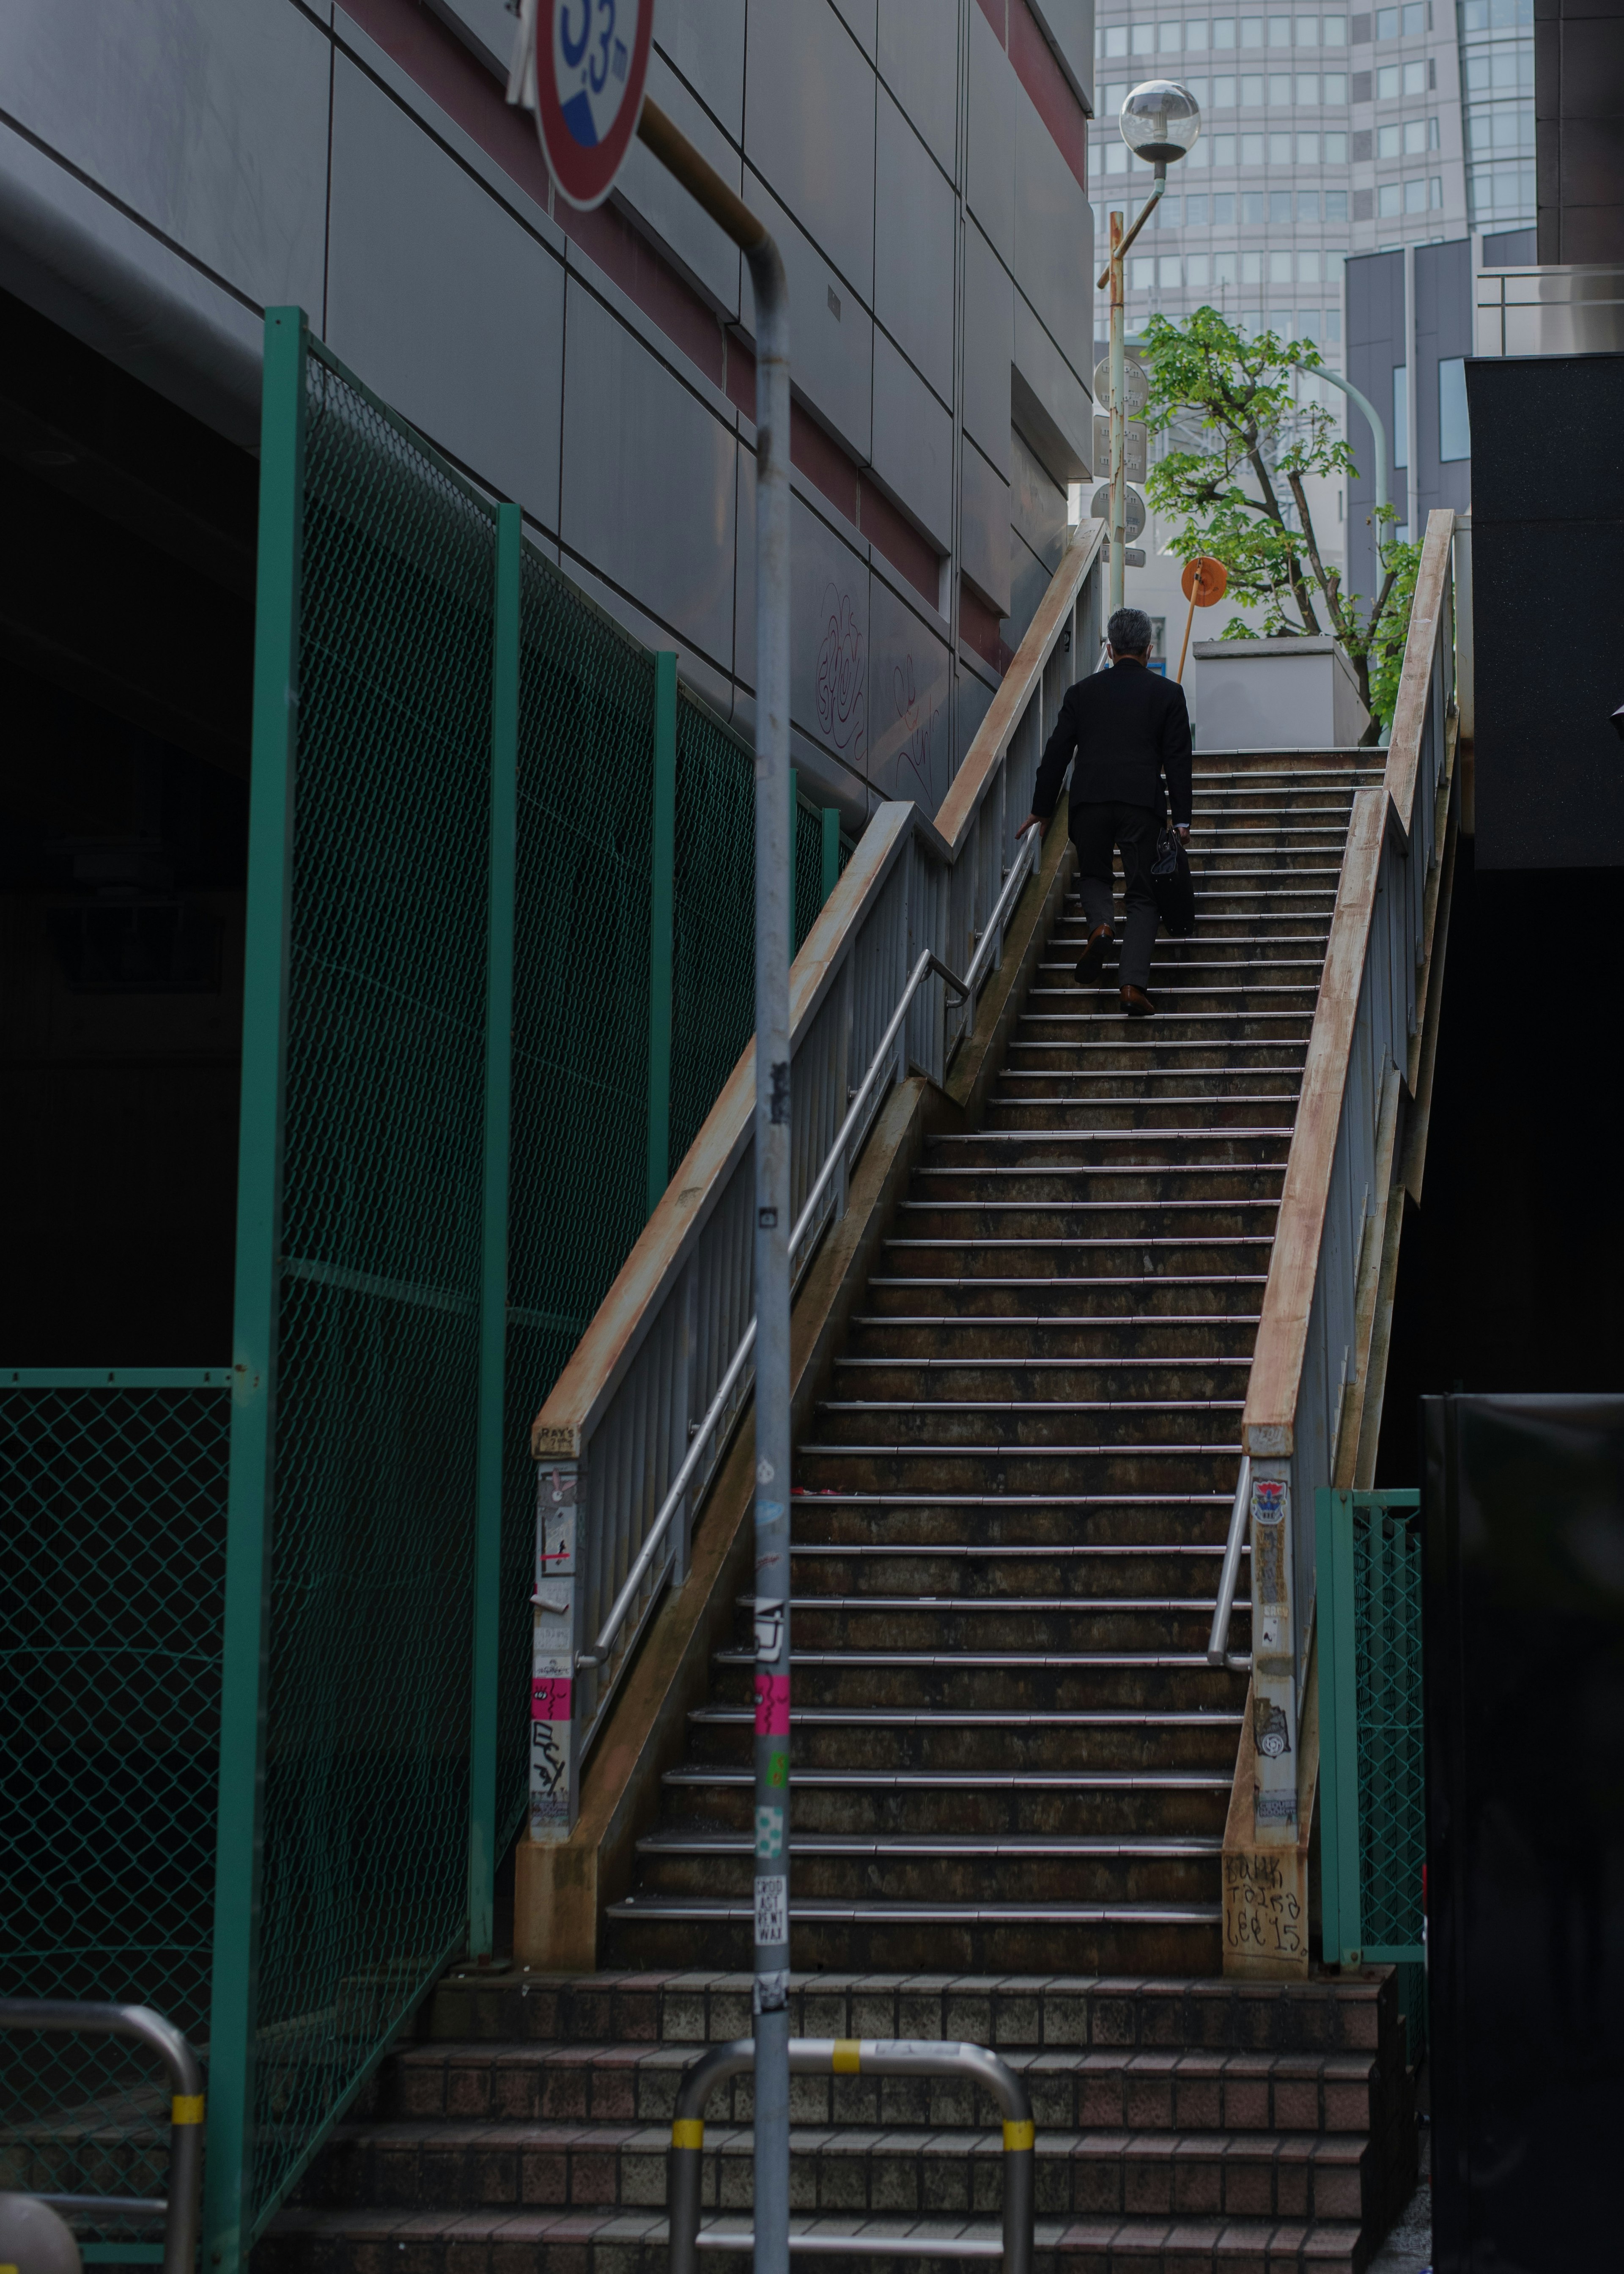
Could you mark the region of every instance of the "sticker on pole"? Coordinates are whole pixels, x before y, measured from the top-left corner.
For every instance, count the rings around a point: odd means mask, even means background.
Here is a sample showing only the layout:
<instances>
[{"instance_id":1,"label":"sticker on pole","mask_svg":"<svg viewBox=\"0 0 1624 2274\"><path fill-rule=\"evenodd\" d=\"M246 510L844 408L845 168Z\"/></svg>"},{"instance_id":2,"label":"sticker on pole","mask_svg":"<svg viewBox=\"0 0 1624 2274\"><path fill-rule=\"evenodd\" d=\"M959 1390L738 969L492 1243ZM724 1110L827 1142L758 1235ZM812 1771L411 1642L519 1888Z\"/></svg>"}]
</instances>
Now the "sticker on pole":
<instances>
[{"instance_id":1,"label":"sticker on pole","mask_svg":"<svg viewBox=\"0 0 1624 2274\"><path fill-rule=\"evenodd\" d=\"M607 197L628 150L641 114L651 39L653 0L523 0L508 89L508 101L534 110L539 138L558 192L570 205L582 209L594 208Z\"/></svg>"}]
</instances>

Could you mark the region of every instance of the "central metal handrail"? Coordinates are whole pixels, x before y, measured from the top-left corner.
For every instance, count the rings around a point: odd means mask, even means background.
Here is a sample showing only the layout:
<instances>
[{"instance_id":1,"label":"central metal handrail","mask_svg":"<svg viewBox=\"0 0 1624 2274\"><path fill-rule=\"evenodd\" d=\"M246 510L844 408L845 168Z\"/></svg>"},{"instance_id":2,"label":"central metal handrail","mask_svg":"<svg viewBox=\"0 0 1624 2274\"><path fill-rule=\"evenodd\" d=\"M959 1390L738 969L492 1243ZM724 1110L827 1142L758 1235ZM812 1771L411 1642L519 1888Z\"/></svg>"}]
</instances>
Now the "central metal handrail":
<instances>
[{"instance_id":1,"label":"central metal handrail","mask_svg":"<svg viewBox=\"0 0 1624 2274\"><path fill-rule=\"evenodd\" d=\"M1031 2274L1034 2241L1034 2129L1029 2097L1022 2080L996 2052L962 2041L791 2039L789 2055L791 2074L959 2075L979 2082L997 2099L1002 2112L1004 2169L1002 2255L1007 2274ZM705 2104L715 2086L755 2067L754 2041L746 2037L714 2047L684 2071L673 2123L668 2195L670 2274L696 2274L698 2248L742 2252L754 2247L750 2233L699 2229ZM929 2257L946 2255L939 2234L879 2236L867 2230L858 2240L864 2255ZM791 2252L851 2255L853 2238L816 2232L790 2235ZM998 2247L989 2243L974 2250L976 2255L999 2255ZM950 2255L969 2255L961 2246Z\"/></svg>"},{"instance_id":2,"label":"central metal handrail","mask_svg":"<svg viewBox=\"0 0 1624 2274\"><path fill-rule=\"evenodd\" d=\"M139 2006L67 2000L0 1998L0 2029L127 2036L145 2044L163 2061L171 2087L169 2187L165 2199L42 2194L36 2198L57 2211L126 2219L164 2218L163 2274L193 2274L198 2246L205 2103L202 2071L197 2057L181 2031L153 2009Z\"/></svg>"},{"instance_id":3,"label":"central metal handrail","mask_svg":"<svg viewBox=\"0 0 1624 2274\"><path fill-rule=\"evenodd\" d=\"M1208 1664L1238 1671L1251 1671L1252 1654L1230 1654L1227 1647L1248 1519L1252 1467L1250 1456L1244 1456L1231 1509L1229 1526L1207 1651Z\"/></svg>"},{"instance_id":4,"label":"central metal handrail","mask_svg":"<svg viewBox=\"0 0 1624 2274\"><path fill-rule=\"evenodd\" d=\"M791 1233L789 1251L793 1276L797 1251L814 1225L831 1184L846 1172L847 1148L860 1129L876 1085L896 1059L898 1042L915 996L927 979L934 976L966 1000L995 935L990 923L966 977L961 981L929 949L921 953L861 1084L853 1094L844 1120ZM700 1465L713 1434L723 1423L754 1346L757 1321L752 1317L646 1537L590 1650L576 1653L578 1666L604 1665ZM1011 872L1011 883L1024 873L1019 858ZM1010 895L1007 885L996 913L1001 914Z\"/></svg>"}]
</instances>

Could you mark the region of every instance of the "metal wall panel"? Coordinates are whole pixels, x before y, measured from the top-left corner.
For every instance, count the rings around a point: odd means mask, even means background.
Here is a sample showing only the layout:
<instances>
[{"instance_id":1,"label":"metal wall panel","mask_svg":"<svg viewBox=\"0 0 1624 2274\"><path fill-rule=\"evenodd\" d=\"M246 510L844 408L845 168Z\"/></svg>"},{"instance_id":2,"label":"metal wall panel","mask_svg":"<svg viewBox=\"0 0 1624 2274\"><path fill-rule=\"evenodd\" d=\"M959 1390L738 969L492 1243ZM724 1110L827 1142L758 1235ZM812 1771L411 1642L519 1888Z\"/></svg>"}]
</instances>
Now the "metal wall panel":
<instances>
[{"instance_id":1,"label":"metal wall panel","mask_svg":"<svg viewBox=\"0 0 1624 2274\"><path fill-rule=\"evenodd\" d=\"M563 272L556 258L362 72L341 54L335 67L327 339L362 378L455 458L550 528L558 523L558 426L562 370Z\"/></svg>"},{"instance_id":2,"label":"metal wall panel","mask_svg":"<svg viewBox=\"0 0 1624 2274\"><path fill-rule=\"evenodd\" d=\"M876 0L833 0L833 4L871 61L875 53L876 32Z\"/></svg>"},{"instance_id":3,"label":"metal wall panel","mask_svg":"<svg viewBox=\"0 0 1624 2274\"><path fill-rule=\"evenodd\" d=\"M879 0L877 25L877 64L883 83L921 133L950 179L956 175L959 18L958 0Z\"/></svg>"},{"instance_id":4,"label":"metal wall panel","mask_svg":"<svg viewBox=\"0 0 1624 2274\"><path fill-rule=\"evenodd\" d=\"M1012 268L1014 250L1016 98L1019 91L1013 71L979 6L969 9L969 105L966 192L969 206L995 250Z\"/></svg>"},{"instance_id":5,"label":"metal wall panel","mask_svg":"<svg viewBox=\"0 0 1624 2274\"><path fill-rule=\"evenodd\" d=\"M742 256L720 229L642 142L634 139L613 195L645 222L725 314L736 317L740 308ZM742 169L738 153L686 84L657 51L650 56L647 91L733 190L741 190Z\"/></svg>"},{"instance_id":6,"label":"metal wall panel","mask_svg":"<svg viewBox=\"0 0 1624 2274\"><path fill-rule=\"evenodd\" d=\"M791 352L793 387L861 462L867 461L870 449L873 321L868 309L769 190L746 168L746 196L774 236L785 261L793 314ZM742 320L748 329L753 323L753 297L746 289Z\"/></svg>"},{"instance_id":7,"label":"metal wall panel","mask_svg":"<svg viewBox=\"0 0 1624 2274\"><path fill-rule=\"evenodd\" d=\"M565 543L726 669L731 666L736 448L734 436L571 275L568 289L560 531Z\"/></svg>"},{"instance_id":8,"label":"metal wall panel","mask_svg":"<svg viewBox=\"0 0 1624 2274\"><path fill-rule=\"evenodd\" d=\"M1019 380L1013 394L1018 418L1055 479L1081 479L1091 464L1093 402L1083 378L1071 366L1019 290L1013 303L1013 365Z\"/></svg>"},{"instance_id":9,"label":"metal wall panel","mask_svg":"<svg viewBox=\"0 0 1624 2274\"><path fill-rule=\"evenodd\" d=\"M1034 617L1053 572L1031 548L1019 531L1012 525L1010 531L1010 598L1004 625L1004 636L1011 649L1017 647Z\"/></svg>"},{"instance_id":10,"label":"metal wall panel","mask_svg":"<svg viewBox=\"0 0 1624 2274\"><path fill-rule=\"evenodd\" d=\"M321 305L327 170L329 41L294 7L258 5L258 0L144 0L140 7L109 8L95 0L9 0L0 13L0 100L8 117L259 305L297 302L318 311Z\"/></svg>"},{"instance_id":11,"label":"metal wall panel","mask_svg":"<svg viewBox=\"0 0 1624 2274\"><path fill-rule=\"evenodd\" d=\"M794 724L860 773L867 773L869 582L867 562L841 540L798 496L792 499L791 710Z\"/></svg>"},{"instance_id":12,"label":"metal wall panel","mask_svg":"<svg viewBox=\"0 0 1624 2274\"><path fill-rule=\"evenodd\" d=\"M864 301L872 305L876 84L873 71L826 0L751 0L747 59L745 156Z\"/></svg>"},{"instance_id":13,"label":"metal wall panel","mask_svg":"<svg viewBox=\"0 0 1624 2274\"><path fill-rule=\"evenodd\" d=\"M870 627L868 776L879 797L914 800L932 816L948 789L954 766L951 739L950 675L948 647L876 574L869 578Z\"/></svg>"},{"instance_id":14,"label":"metal wall panel","mask_svg":"<svg viewBox=\"0 0 1624 2274\"><path fill-rule=\"evenodd\" d=\"M876 171L874 312L944 403L951 402L954 301L953 279L955 204L951 186L900 110L882 88L877 98Z\"/></svg>"},{"instance_id":15,"label":"metal wall panel","mask_svg":"<svg viewBox=\"0 0 1624 2274\"><path fill-rule=\"evenodd\" d=\"M962 455L960 515L960 567L1001 615L1007 613L1010 597L1010 487L971 444L967 442Z\"/></svg>"},{"instance_id":16,"label":"metal wall panel","mask_svg":"<svg viewBox=\"0 0 1624 2274\"><path fill-rule=\"evenodd\" d=\"M951 416L885 335L876 330L874 336L872 464L880 479L945 553L951 549L952 436Z\"/></svg>"},{"instance_id":17,"label":"metal wall panel","mask_svg":"<svg viewBox=\"0 0 1624 2274\"><path fill-rule=\"evenodd\" d=\"M742 140L746 18L746 0L655 0L654 41L657 47L700 97L736 143Z\"/></svg>"},{"instance_id":18,"label":"metal wall panel","mask_svg":"<svg viewBox=\"0 0 1624 2274\"><path fill-rule=\"evenodd\" d=\"M1034 12L1060 60L1063 71L1084 102L1093 108L1095 0L1029 0Z\"/></svg>"},{"instance_id":19,"label":"metal wall panel","mask_svg":"<svg viewBox=\"0 0 1624 2274\"><path fill-rule=\"evenodd\" d=\"M965 230L965 306L963 350L963 418L966 428L1000 472L1008 473L1011 407L1011 370L1014 349L1014 287L1009 274L973 221Z\"/></svg>"},{"instance_id":20,"label":"metal wall panel","mask_svg":"<svg viewBox=\"0 0 1624 2274\"><path fill-rule=\"evenodd\" d=\"M492 71L500 72L505 79L508 70L514 44L515 17L504 0L428 0L428 4Z\"/></svg>"},{"instance_id":21,"label":"metal wall panel","mask_svg":"<svg viewBox=\"0 0 1624 2274\"><path fill-rule=\"evenodd\" d=\"M960 764L991 705L993 690L981 678L968 671L962 671L959 676L957 698L955 772Z\"/></svg>"},{"instance_id":22,"label":"metal wall panel","mask_svg":"<svg viewBox=\"0 0 1624 2274\"><path fill-rule=\"evenodd\" d=\"M1092 243L1092 217L1088 200L1023 88L1015 87L1014 251L1011 265L1018 284L1079 377L1090 370L1094 298L1088 268Z\"/></svg>"},{"instance_id":23,"label":"metal wall panel","mask_svg":"<svg viewBox=\"0 0 1624 2274\"><path fill-rule=\"evenodd\" d=\"M1393 463L1392 372L1405 360L1404 255L1397 250L1351 259L1345 267L1346 375L1374 403L1387 430L1389 497L1404 518L1407 475ZM1349 589L1371 597L1377 587L1375 541L1370 517L1374 505L1373 442L1363 414L1350 409L1346 431L1358 473L1347 486Z\"/></svg>"},{"instance_id":24,"label":"metal wall panel","mask_svg":"<svg viewBox=\"0 0 1624 2274\"><path fill-rule=\"evenodd\" d=\"M1046 576L1051 576L1058 567L1070 533L1065 494L1017 433L1011 436L1011 515L1012 525L1045 568Z\"/></svg>"}]
</instances>

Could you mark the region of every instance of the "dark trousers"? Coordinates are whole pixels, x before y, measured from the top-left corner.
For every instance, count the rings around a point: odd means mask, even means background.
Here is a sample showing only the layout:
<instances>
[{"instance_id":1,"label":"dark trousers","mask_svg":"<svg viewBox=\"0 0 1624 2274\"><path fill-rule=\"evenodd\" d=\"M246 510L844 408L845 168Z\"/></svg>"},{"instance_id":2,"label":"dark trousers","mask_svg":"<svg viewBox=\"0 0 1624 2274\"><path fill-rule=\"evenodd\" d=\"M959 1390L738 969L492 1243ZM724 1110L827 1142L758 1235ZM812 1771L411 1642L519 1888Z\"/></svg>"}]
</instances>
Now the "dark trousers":
<instances>
[{"instance_id":1,"label":"dark trousers","mask_svg":"<svg viewBox=\"0 0 1624 2274\"><path fill-rule=\"evenodd\" d=\"M1079 892L1089 930L1113 921L1113 846L1120 849L1124 885L1126 918L1118 971L1119 984L1146 988L1149 982L1152 950L1161 922L1150 875L1160 825L1154 809L1111 802L1071 804L1071 833L1079 855Z\"/></svg>"}]
</instances>

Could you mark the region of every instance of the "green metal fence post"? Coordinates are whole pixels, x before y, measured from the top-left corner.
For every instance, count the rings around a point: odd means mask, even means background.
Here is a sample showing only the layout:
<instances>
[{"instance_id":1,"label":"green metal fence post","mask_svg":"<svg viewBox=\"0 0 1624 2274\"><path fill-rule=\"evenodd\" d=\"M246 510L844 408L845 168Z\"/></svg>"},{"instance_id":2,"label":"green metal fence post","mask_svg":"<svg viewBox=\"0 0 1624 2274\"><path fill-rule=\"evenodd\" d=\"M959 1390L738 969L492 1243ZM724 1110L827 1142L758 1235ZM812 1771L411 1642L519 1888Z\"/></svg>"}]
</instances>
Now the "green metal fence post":
<instances>
[{"instance_id":1,"label":"green metal fence post","mask_svg":"<svg viewBox=\"0 0 1624 2274\"><path fill-rule=\"evenodd\" d=\"M303 311L283 306L266 311L234 1314L234 1341L210 2030L204 2249L208 2273L234 2274L245 2261L252 2156L268 1612L274 1517L272 1502L291 864L297 708L306 338Z\"/></svg>"},{"instance_id":2,"label":"green metal fence post","mask_svg":"<svg viewBox=\"0 0 1624 2274\"><path fill-rule=\"evenodd\" d=\"M822 810L822 899L826 903L838 883L839 875L840 815L838 809L825 806Z\"/></svg>"},{"instance_id":3,"label":"green metal fence post","mask_svg":"<svg viewBox=\"0 0 1624 2274\"><path fill-rule=\"evenodd\" d=\"M469 1951L476 1958L489 1957L494 1948L493 1887L497 1833L501 1557L507 1327L522 555L522 510L515 503L497 508L492 676L481 1297L470 1777Z\"/></svg>"},{"instance_id":4,"label":"green metal fence post","mask_svg":"<svg viewBox=\"0 0 1624 2274\"><path fill-rule=\"evenodd\" d=\"M669 1181L672 1064L676 776L677 659L674 651L658 651L656 657L654 797L650 930L650 1023L648 1096L647 1214L652 1215Z\"/></svg>"}]
</instances>

